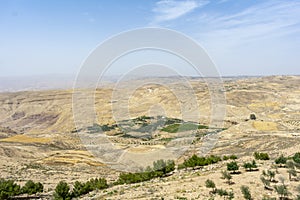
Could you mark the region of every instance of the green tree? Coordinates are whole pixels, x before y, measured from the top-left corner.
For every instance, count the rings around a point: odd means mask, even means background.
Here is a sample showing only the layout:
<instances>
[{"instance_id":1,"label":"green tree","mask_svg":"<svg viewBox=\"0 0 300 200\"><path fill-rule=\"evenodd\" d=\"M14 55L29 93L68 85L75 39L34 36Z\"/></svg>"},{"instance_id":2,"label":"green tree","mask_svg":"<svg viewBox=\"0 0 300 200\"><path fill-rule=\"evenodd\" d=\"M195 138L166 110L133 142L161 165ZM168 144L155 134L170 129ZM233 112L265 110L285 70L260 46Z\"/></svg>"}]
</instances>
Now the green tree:
<instances>
[{"instance_id":1,"label":"green tree","mask_svg":"<svg viewBox=\"0 0 300 200\"><path fill-rule=\"evenodd\" d=\"M233 171L233 173L236 173L237 170L239 170L239 166L238 166L237 162L229 162L231 163L227 163L227 170L229 171Z\"/></svg>"},{"instance_id":2,"label":"green tree","mask_svg":"<svg viewBox=\"0 0 300 200\"><path fill-rule=\"evenodd\" d=\"M207 188L211 188L213 190L210 192L215 193L216 191L216 186L214 182L212 180L208 179L207 179L205 183L205 184Z\"/></svg>"},{"instance_id":3,"label":"green tree","mask_svg":"<svg viewBox=\"0 0 300 200\"><path fill-rule=\"evenodd\" d=\"M280 158L279 156L276 160L275 158L275 163L279 165L281 167L285 165L287 161L287 158L282 155L280 155Z\"/></svg>"},{"instance_id":4,"label":"green tree","mask_svg":"<svg viewBox=\"0 0 300 200\"><path fill-rule=\"evenodd\" d=\"M84 194L87 194L90 190L89 186L88 186L85 184L78 181L76 181L73 186L73 189L71 195L72 193L72 197L78 197Z\"/></svg>"},{"instance_id":5,"label":"green tree","mask_svg":"<svg viewBox=\"0 0 300 200\"><path fill-rule=\"evenodd\" d=\"M241 186L241 188L240 188L243 195L246 200L251 200L252 198L249 187L247 186Z\"/></svg>"},{"instance_id":6,"label":"green tree","mask_svg":"<svg viewBox=\"0 0 300 200\"><path fill-rule=\"evenodd\" d=\"M249 163L244 163L243 167L247 170L245 171L254 171L252 170L257 168L257 166L255 160L253 160L252 163L248 162Z\"/></svg>"},{"instance_id":7,"label":"green tree","mask_svg":"<svg viewBox=\"0 0 300 200\"><path fill-rule=\"evenodd\" d=\"M30 195L43 192L43 185L39 182L36 183L31 180L30 180L26 182L24 186L23 186L21 190L22 190L22 193L26 193Z\"/></svg>"},{"instance_id":8,"label":"green tree","mask_svg":"<svg viewBox=\"0 0 300 200\"><path fill-rule=\"evenodd\" d=\"M55 189L54 195L54 199L57 200L66 200L70 199L70 195L71 196L69 192L70 190L70 188L66 182L62 181L60 181L57 185Z\"/></svg>"},{"instance_id":9,"label":"green tree","mask_svg":"<svg viewBox=\"0 0 300 200\"><path fill-rule=\"evenodd\" d=\"M8 199L10 197L20 194L21 192L20 186L13 181L12 180L8 180L0 179L0 198L1 200L4 199Z\"/></svg>"}]
</instances>

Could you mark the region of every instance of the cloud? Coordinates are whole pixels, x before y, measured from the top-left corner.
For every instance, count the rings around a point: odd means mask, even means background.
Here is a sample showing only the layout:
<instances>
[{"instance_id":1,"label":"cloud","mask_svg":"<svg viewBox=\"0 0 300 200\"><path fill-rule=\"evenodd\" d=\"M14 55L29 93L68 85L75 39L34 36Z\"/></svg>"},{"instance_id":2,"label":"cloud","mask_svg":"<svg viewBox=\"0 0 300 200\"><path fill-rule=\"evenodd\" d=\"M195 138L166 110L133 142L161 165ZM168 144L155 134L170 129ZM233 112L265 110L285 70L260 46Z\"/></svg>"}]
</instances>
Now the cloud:
<instances>
[{"instance_id":1,"label":"cloud","mask_svg":"<svg viewBox=\"0 0 300 200\"><path fill-rule=\"evenodd\" d=\"M156 4L152 11L155 13L154 19L152 23L153 24L157 24L166 21L168 21L176 19L186 14L191 12L197 8L201 7L207 4L209 2L207 1L185 0L181 1L169 0L161 0L157 2L156 3Z\"/></svg>"},{"instance_id":2,"label":"cloud","mask_svg":"<svg viewBox=\"0 0 300 200\"><path fill-rule=\"evenodd\" d=\"M227 38L230 43L234 42L236 43L249 41L277 36L281 36L300 31L299 25L300 23L300 2L294 1L286 2L288 1L268 1L265 3L257 4L235 13L227 14L222 13L212 14L203 14L196 20L205 27L205 30L201 30L200 35L211 38Z\"/></svg>"},{"instance_id":3,"label":"cloud","mask_svg":"<svg viewBox=\"0 0 300 200\"><path fill-rule=\"evenodd\" d=\"M193 33L193 37L203 45L214 59L215 63L217 63L222 73L229 74L246 74L250 75L265 74L299 74L298 57L297 52L299 52L300 36L300 2L291 0L268 0L245 7L234 12L231 9L226 11L222 10L204 11L195 18L194 17L193 29L189 31Z\"/></svg>"}]
</instances>

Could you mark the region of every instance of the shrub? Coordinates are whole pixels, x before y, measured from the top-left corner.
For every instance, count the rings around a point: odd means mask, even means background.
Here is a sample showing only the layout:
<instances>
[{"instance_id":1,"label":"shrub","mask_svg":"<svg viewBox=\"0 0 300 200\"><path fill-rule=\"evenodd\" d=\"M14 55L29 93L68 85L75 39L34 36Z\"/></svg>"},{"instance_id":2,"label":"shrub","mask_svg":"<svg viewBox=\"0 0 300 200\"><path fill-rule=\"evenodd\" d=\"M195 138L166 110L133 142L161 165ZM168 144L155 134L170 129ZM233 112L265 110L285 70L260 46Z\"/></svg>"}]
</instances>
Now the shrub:
<instances>
[{"instance_id":1,"label":"shrub","mask_svg":"<svg viewBox=\"0 0 300 200\"><path fill-rule=\"evenodd\" d=\"M267 179L262 175L260 178L264 186L264 188L269 190L270 188L270 181Z\"/></svg>"},{"instance_id":2,"label":"shrub","mask_svg":"<svg viewBox=\"0 0 300 200\"><path fill-rule=\"evenodd\" d=\"M275 163L280 165L280 167L281 167L286 164L287 160L287 158L282 155L280 155L280 158L279 156L276 160L275 158Z\"/></svg>"},{"instance_id":3,"label":"shrub","mask_svg":"<svg viewBox=\"0 0 300 200\"><path fill-rule=\"evenodd\" d=\"M256 120L256 118L255 114L250 114L250 119L252 120Z\"/></svg>"},{"instance_id":4,"label":"shrub","mask_svg":"<svg viewBox=\"0 0 300 200\"><path fill-rule=\"evenodd\" d=\"M238 164L236 163L238 162L229 162L231 163L227 163L227 170L229 171L233 171L233 173L237 173L236 172L239 168Z\"/></svg>"},{"instance_id":5,"label":"shrub","mask_svg":"<svg viewBox=\"0 0 300 200\"><path fill-rule=\"evenodd\" d=\"M300 152L298 152L294 154L293 159L294 162L300 164Z\"/></svg>"},{"instance_id":6,"label":"shrub","mask_svg":"<svg viewBox=\"0 0 300 200\"><path fill-rule=\"evenodd\" d=\"M246 200L251 200L252 198L250 191L248 186L241 186L241 188L240 188L243 195Z\"/></svg>"},{"instance_id":7,"label":"shrub","mask_svg":"<svg viewBox=\"0 0 300 200\"><path fill-rule=\"evenodd\" d=\"M289 196L290 194L286 186L284 185L277 185L275 186L274 187L275 190L278 194L280 199L284 199L284 198Z\"/></svg>"},{"instance_id":8,"label":"shrub","mask_svg":"<svg viewBox=\"0 0 300 200\"><path fill-rule=\"evenodd\" d=\"M289 175L289 180L291 181L292 180L292 176L297 177L297 171L294 169L288 169L288 171L287 171Z\"/></svg>"},{"instance_id":9,"label":"shrub","mask_svg":"<svg viewBox=\"0 0 300 200\"><path fill-rule=\"evenodd\" d=\"M258 160L269 160L270 158L268 154L269 153L255 152L254 155L255 159Z\"/></svg>"},{"instance_id":10,"label":"shrub","mask_svg":"<svg viewBox=\"0 0 300 200\"><path fill-rule=\"evenodd\" d=\"M66 200L72 198L69 196L71 196L69 192L70 188L66 182L62 181L60 181L57 185L55 189L54 195L54 199L59 200Z\"/></svg>"},{"instance_id":11,"label":"shrub","mask_svg":"<svg viewBox=\"0 0 300 200\"><path fill-rule=\"evenodd\" d=\"M275 177L275 172L270 170L265 171L265 169L262 173L262 176L267 177L269 181L269 182L273 182Z\"/></svg>"},{"instance_id":12,"label":"shrub","mask_svg":"<svg viewBox=\"0 0 300 200\"><path fill-rule=\"evenodd\" d=\"M216 191L219 196L227 196L228 194L228 192L226 190L222 189L217 189L217 191Z\"/></svg>"},{"instance_id":13,"label":"shrub","mask_svg":"<svg viewBox=\"0 0 300 200\"><path fill-rule=\"evenodd\" d=\"M225 171L221 171L222 175L222 179L226 179L228 184L231 184L231 180L232 178L231 173L230 175L227 171L223 170Z\"/></svg>"},{"instance_id":14,"label":"shrub","mask_svg":"<svg viewBox=\"0 0 300 200\"><path fill-rule=\"evenodd\" d=\"M235 160L239 158L235 155L230 155L230 157L228 157L232 160Z\"/></svg>"},{"instance_id":15,"label":"shrub","mask_svg":"<svg viewBox=\"0 0 300 200\"><path fill-rule=\"evenodd\" d=\"M216 189L216 185L215 184L212 180L208 179L207 179L205 183L206 187L208 188L212 188L213 189L212 192L214 193Z\"/></svg>"},{"instance_id":16,"label":"shrub","mask_svg":"<svg viewBox=\"0 0 300 200\"><path fill-rule=\"evenodd\" d=\"M244 163L243 167L247 170L245 171L253 171L253 169L257 168L257 166L255 160L253 160L252 163Z\"/></svg>"},{"instance_id":17,"label":"shrub","mask_svg":"<svg viewBox=\"0 0 300 200\"><path fill-rule=\"evenodd\" d=\"M224 162L225 161L230 159L229 156L224 155L223 158Z\"/></svg>"},{"instance_id":18,"label":"shrub","mask_svg":"<svg viewBox=\"0 0 300 200\"><path fill-rule=\"evenodd\" d=\"M26 193L30 195L43 192L43 185L39 182L36 183L31 180L30 180L26 182L24 186L23 186L21 190L22 190L22 193Z\"/></svg>"}]
</instances>

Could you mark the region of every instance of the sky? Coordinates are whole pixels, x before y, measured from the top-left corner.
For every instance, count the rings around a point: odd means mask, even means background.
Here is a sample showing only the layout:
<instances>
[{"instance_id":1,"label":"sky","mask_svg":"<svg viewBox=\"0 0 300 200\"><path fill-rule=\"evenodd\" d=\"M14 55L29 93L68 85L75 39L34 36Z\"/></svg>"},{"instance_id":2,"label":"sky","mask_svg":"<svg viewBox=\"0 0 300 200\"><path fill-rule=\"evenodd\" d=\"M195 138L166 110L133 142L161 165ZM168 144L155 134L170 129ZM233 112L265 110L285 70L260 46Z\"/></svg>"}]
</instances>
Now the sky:
<instances>
[{"instance_id":1,"label":"sky","mask_svg":"<svg viewBox=\"0 0 300 200\"><path fill-rule=\"evenodd\" d=\"M0 0L0 76L28 76L46 74L77 74L83 62L94 49L102 42L118 33L134 29L148 27L156 27L172 29L190 37L203 47L214 63L222 76L254 75L300 75L300 4L299 0L169 0L133 0L127 1L107 0L81 0L73 1L69 0L55 1L47 0L43 1L37 0ZM121 66L115 66L114 70L110 70L110 75L118 75L122 74ZM185 68L189 67L176 61L175 69L180 64Z\"/></svg>"}]
</instances>

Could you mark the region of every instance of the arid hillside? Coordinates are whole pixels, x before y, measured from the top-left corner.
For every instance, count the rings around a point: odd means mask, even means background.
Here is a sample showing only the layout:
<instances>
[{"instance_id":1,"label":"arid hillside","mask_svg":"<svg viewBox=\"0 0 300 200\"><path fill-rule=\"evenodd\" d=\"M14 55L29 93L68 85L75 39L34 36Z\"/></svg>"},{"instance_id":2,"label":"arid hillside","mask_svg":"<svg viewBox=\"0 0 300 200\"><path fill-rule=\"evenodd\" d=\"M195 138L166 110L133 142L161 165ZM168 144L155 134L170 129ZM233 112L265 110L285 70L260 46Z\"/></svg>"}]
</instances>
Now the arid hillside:
<instances>
[{"instance_id":1,"label":"arid hillside","mask_svg":"<svg viewBox=\"0 0 300 200\"><path fill-rule=\"evenodd\" d=\"M108 165L100 162L86 148L82 143L78 135L87 130L77 130L74 121L72 90L32 91L27 91L11 93L0 93L0 164L1 178L14 179L21 184L30 179L43 182L50 195L56 183L63 179L72 184L77 180L86 180L90 178L103 176L110 181L115 180L120 173ZM223 80L223 92L226 97L226 114L223 120L223 127L219 127L217 143L209 154L222 156L232 154L238 155L240 163L252 160L252 155L254 151L267 152L273 159L282 154L289 156L300 151L300 76L272 76L270 77L240 78L228 78ZM181 106L182 101L187 102L185 110L200 113L199 121L195 122L210 130L210 125L212 109L211 94L204 80L194 78L189 80L196 97L197 105L193 103L188 96L184 96L186 88L173 80L164 85L151 83L137 88L127 101L127 94L126 88L142 80L132 80L123 83L122 87L114 89L114 84L95 89L95 108L98 126L116 127L120 121L116 120L114 109L123 102L127 102L129 115L122 120L136 119L142 116L147 116L151 117L164 116L171 119L182 119ZM208 178L216 180L218 184L231 189L236 192L236 199L242 199L238 185L249 185L254 194L255 199L261 199L262 195L256 188L263 187L259 179L260 172L253 172L253 176L247 176L243 173L234 177L235 184L230 186L219 180L220 172L224 167L226 163L219 163L212 167L198 172L179 172L163 180L157 180L132 186L117 186L103 194L93 193L94 198L129 199L135 198L151 199L147 197L171 197L166 199L173 199L180 196L197 199L209 199L209 194L204 182ZM137 125L131 132L121 132L116 128L105 132L118 147L140 152L150 151L163 145L172 140L172 134L162 130L155 132L158 136L146 144L136 140L144 140L134 135L141 128ZM193 147L174 162L180 163L187 157L194 153L201 155L202 142L200 137L199 142L193 143ZM183 100L179 100L177 96L166 86L169 84L183 94ZM271 161L258 164L265 170L271 166ZM256 119L250 119L251 114L255 115ZM197 130L199 134L204 132ZM286 175L286 171L281 172Z\"/></svg>"}]
</instances>

